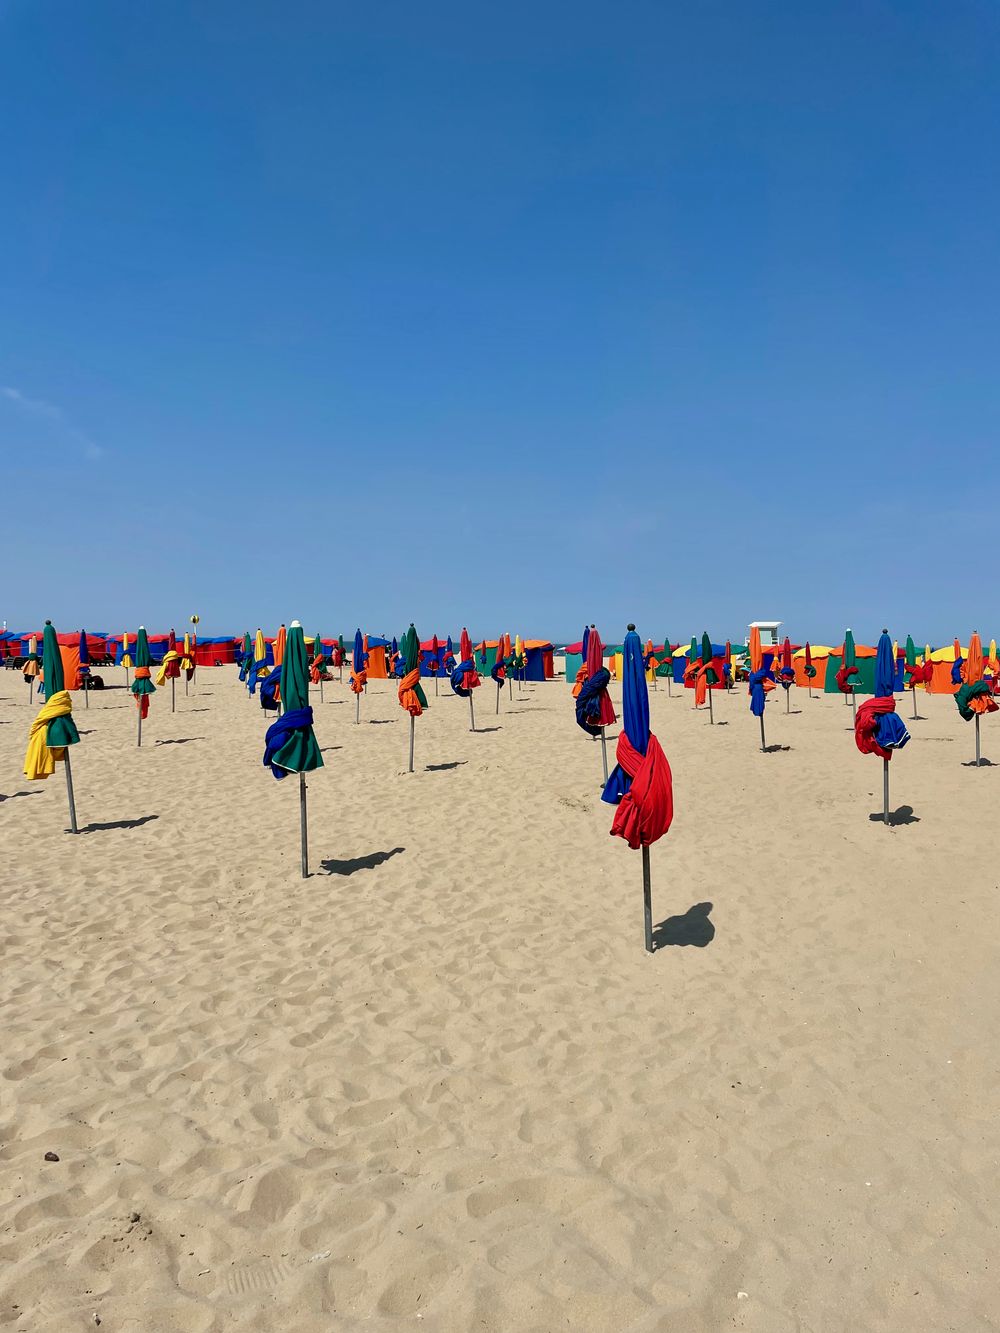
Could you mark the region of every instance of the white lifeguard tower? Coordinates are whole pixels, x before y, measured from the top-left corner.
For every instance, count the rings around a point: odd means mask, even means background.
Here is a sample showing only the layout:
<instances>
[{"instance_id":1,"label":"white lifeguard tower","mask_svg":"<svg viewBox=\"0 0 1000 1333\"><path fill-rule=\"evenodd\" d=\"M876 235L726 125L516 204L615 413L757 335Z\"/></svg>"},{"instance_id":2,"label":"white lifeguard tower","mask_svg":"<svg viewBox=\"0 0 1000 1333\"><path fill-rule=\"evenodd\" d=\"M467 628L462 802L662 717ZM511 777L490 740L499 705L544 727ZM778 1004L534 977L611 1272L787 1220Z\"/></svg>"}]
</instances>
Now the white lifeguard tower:
<instances>
[{"instance_id":1,"label":"white lifeguard tower","mask_svg":"<svg viewBox=\"0 0 1000 1333\"><path fill-rule=\"evenodd\" d=\"M776 646L779 642L778 631L783 622L779 620L758 620L749 624L748 631L755 628L759 631L761 647Z\"/></svg>"}]
</instances>

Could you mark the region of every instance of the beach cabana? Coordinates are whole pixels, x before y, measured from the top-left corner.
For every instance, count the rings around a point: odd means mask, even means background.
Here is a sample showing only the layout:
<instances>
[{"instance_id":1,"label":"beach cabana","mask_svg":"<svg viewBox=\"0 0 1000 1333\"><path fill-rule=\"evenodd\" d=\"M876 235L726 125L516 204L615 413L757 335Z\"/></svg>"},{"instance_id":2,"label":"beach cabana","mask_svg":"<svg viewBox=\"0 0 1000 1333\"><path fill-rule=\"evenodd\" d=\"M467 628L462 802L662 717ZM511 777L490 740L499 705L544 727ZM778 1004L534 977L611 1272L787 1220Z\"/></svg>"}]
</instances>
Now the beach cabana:
<instances>
[{"instance_id":1,"label":"beach cabana","mask_svg":"<svg viewBox=\"0 0 1000 1333\"><path fill-rule=\"evenodd\" d=\"M806 673L806 651L804 646L793 652L792 661L796 686L803 688L811 687L820 692L825 692L828 666L832 650L829 646L810 644L811 664L817 673L811 681Z\"/></svg>"},{"instance_id":2,"label":"beach cabana","mask_svg":"<svg viewBox=\"0 0 1000 1333\"><path fill-rule=\"evenodd\" d=\"M441 676L445 674L445 667L446 647L445 642L435 636L420 643L420 673L422 677Z\"/></svg>"},{"instance_id":3,"label":"beach cabana","mask_svg":"<svg viewBox=\"0 0 1000 1333\"><path fill-rule=\"evenodd\" d=\"M543 682L555 678L553 644L547 640L524 640L525 659L524 680L529 681Z\"/></svg>"},{"instance_id":4,"label":"beach cabana","mask_svg":"<svg viewBox=\"0 0 1000 1333\"><path fill-rule=\"evenodd\" d=\"M855 695L864 695L873 696L875 691L876 648L869 645L855 644L855 666L858 672L849 679ZM836 679L837 673L843 665L843 645L829 650L823 688L824 692L836 694L842 693ZM814 665L818 665L815 661L817 648L813 647ZM815 688L820 688L817 682Z\"/></svg>"}]
</instances>

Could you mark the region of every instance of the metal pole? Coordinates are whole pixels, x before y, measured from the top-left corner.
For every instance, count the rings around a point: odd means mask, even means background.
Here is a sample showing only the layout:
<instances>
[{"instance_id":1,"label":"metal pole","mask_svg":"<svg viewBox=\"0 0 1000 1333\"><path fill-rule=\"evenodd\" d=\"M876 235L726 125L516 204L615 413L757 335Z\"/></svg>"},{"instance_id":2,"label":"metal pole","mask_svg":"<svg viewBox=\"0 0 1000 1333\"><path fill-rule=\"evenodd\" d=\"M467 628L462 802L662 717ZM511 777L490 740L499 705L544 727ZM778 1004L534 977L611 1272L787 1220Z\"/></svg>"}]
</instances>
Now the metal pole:
<instances>
[{"instance_id":1,"label":"metal pole","mask_svg":"<svg viewBox=\"0 0 1000 1333\"><path fill-rule=\"evenodd\" d=\"M130 688L129 687L129 670L127 666L124 667L126 681L126 689Z\"/></svg>"},{"instance_id":2,"label":"metal pole","mask_svg":"<svg viewBox=\"0 0 1000 1333\"><path fill-rule=\"evenodd\" d=\"M502 689L502 685L498 682L497 686L496 705L496 714L499 715L499 705Z\"/></svg>"},{"instance_id":3,"label":"metal pole","mask_svg":"<svg viewBox=\"0 0 1000 1333\"><path fill-rule=\"evenodd\" d=\"M308 865L307 803L305 774L301 771L299 775L300 783L300 826L301 848L301 870L302 878L307 878L309 874Z\"/></svg>"},{"instance_id":4,"label":"metal pole","mask_svg":"<svg viewBox=\"0 0 1000 1333\"><path fill-rule=\"evenodd\" d=\"M918 719L915 691L915 686L911 684L911 690L913 710L913 719Z\"/></svg>"},{"instance_id":5,"label":"metal pole","mask_svg":"<svg viewBox=\"0 0 1000 1333\"><path fill-rule=\"evenodd\" d=\"M644 930L645 948L648 953L654 952L652 928L651 888L649 848L644 844L641 849L642 855L643 888L644 910Z\"/></svg>"},{"instance_id":6,"label":"metal pole","mask_svg":"<svg viewBox=\"0 0 1000 1333\"><path fill-rule=\"evenodd\" d=\"M980 766L981 759L980 758L981 753L980 748L980 715L976 713L975 720L975 737L976 759L976 767Z\"/></svg>"},{"instance_id":7,"label":"metal pole","mask_svg":"<svg viewBox=\"0 0 1000 1333\"><path fill-rule=\"evenodd\" d=\"M141 700L138 700L139 705L138 714L138 724L137 747L141 747L142 735L142 721Z\"/></svg>"},{"instance_id":8,"label":"metal pole","mask_svg":"<svg viewBox=\"0 0 1000 1333\"><path fill-rule=\"evenodd\" d=\"M668 693L668 697L672 697L672 668L667 677Z\"/></svg>"},{"instance_id":9,"label":"metal pole","mask_svg":"<svg viewBox=\"0 0 1000 1333\"><path fill-rule=\"evenodd\" d=\"M88 677L84 675L84 683L85 705L86 708L89 708L89 698Z\"/></svg>"},{"instance_id":10,"label":"metal pole","mask_svg":"<svg viewBox=\"0 0 1000 1333\"><path fill-rule=\"evenodd\" d=\"M171 709L172 713L175 712L175 685L176 683L175 678L171 678L171 692L172 696L171 703Z\"/></svg>"},{"instance_id":11,"label":"metal pole","mask_svg":"<svg viewBox=\"0 0 1000 1333\"><path fill-rule=\"evenodd\" d=\"M606 786L609 779L609 775L607 755L606 735L604 726L601 726L600 732L602 751L602 756L604 780L604 786Z\"/></svg>"},{"instance_id":12,"label":"metal pole","mask_svg":"<svg viewBox=\"0 0 1000 1333\"><path fill-rule=\"evenodd\" d=\"M70 831L75 835L78 831L70 759L68 747L64 759L71 828Z\"/></svg>"},{"instance_id":13,"label":"metal pole","mask_svg":"<svg viewBox=\"0 0 1000 1333\"><path fill-rule=\"evenodd\" d=\"M762 752L766 752L765 736L764 717L762 713L760 717L761 748Z\"/></svg>"},{"instance_id":14,"label":"metal pole","mask_svg":"<svg viewBox=\"0 0 1000 1333\"><path fill-rule=\"evenodd\" d=\"M473 695L470 689L469 697L471 729L474 733L476 731L474 711Z\"/></svg>"},{"instance_id":15,"label":"metal pole","mask_svg":"<svg viewBox=\"0 0 1000 1333\"><path fill-rule=\"evenodd\" d=\"M790 687L785 689L786 705L786 715L790 713Z\"/></svg>"},{"instance_id":16,"label":"metal pole","mask_svg":"<svg viewBox=\"0 0 1000 1333\"><path fill-rule=\"evenodd\" d=\"M411 774L414 770L414 742L415 718L411 713L410 718L409 745L409 771Z\"/></svg>"},{"instance_id":17,"label":"metal pole","mask_svg":"<svg viewBox=\"0 0 1000 1333\"><path fill-rule=\"evenodd\" d=\"M323 679L321 674L319 684L320 688L321 705L323 702L324 698L323 683Z\"/></svg>"},{"instance_id":18,"label":"metal pole","mask_svg":"<svg viewBox=\"0 0 1000 1333\"><path fill-rule=\"evenodd\" d=\"M884 824L889 825L889 759L883 759L883 804L884 808L883 812Z\"/></svg>"},{"instance_id":19,"label":"metal pole","mask_svg":"<svg viewBox=\"0 0 1000 1333\"><path fill-rule=\"evenodd\" d=\"M714 714L713 707L712 688L709 684L707 691L710 715L710 724L714 726Z\"/></svg>"},{"instance_id":20,"label":"metal pole","mask_svg":"<svg viewBox=\"0 0 1000 1333\"><path fill-rule=\"evenodd\" d=\"M852 714L854 723L856 726L856 716L857 712L856 707L856 698L853 686L851 692L851 698Z\"/></svg>"},{"instance_id":21,"label":"metal pole","mask_svg":"<svg viewBox=\"0 0 1000 1333\"><path fill-rule=\"evenodd\" d=\"M435 695L437 698L439 693L438 678L436 671L434 676L435 682Z\"/></svg>"},{"instance_id":22,"label":"metal pole","mask_svg":"<svg viewBox=\"0 0 1000 1333\"><path fill-rule=\"evenodd\" d=\"M508 677L509 698L512 702L512 678ZM519 684L519 693L520 691L520 682Z\"/></svg>"},{"instance_id":23,"label":"metal pole","mask_svg":"<svg viewBox=\"0 0 1000 1333\"><path fill-rule=\"evenodd\" d=\"M360 690L356 695L356 724L359 724L360 718Z\"/></svg>"},{"instance_id":24,"label":"metal pole","mask_svg":"<svg viewBox=\"0 0 1000 1333\"><path fill-rule=\"evenodd\" d=\"M189 692L188 687L188 683L189 683L187 674L185 671L185 677L184 681L185 687L185 696L187 697Z\"/></svg>"},{"instance_id":25,"label":"metal pole","mask_svg":"<svg viewBox=\"0 0 1000 1333\"><path fill-rule=\"evenodd\" d=\"M32 705L33 699L34 677L28 677L29 691L29 707Z\"/></svg>"}]
</instances>

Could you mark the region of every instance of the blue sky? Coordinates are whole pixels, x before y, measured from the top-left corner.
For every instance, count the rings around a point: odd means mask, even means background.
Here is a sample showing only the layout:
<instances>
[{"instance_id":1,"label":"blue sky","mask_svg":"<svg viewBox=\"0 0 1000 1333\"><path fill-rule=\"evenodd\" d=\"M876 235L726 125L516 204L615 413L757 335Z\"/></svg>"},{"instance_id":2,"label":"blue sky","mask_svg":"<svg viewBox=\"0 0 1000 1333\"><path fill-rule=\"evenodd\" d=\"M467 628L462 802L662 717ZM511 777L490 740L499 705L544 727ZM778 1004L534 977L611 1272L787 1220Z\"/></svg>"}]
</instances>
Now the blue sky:
<instances>
[{"instance_id":1,"label":"blue sky","mask_svg":"<svg viewBox=\"0 0 1000 1333\"><path fill-rule=\"evenodd\" d=\"M998 495L1000 9L990 0L874 2L457 4L94 0L0 0L0 114L4 146L0 241L0 426L8 551L0 616L16 627L51 616L61 627L180 624L197 609L208 632L300 618L324 631L421 629L575 637L590 619L612 640L633 619L645 635L738 634L753 617L782 616L794 636L833 641L848 623L867 642L881 629L939 641L974 628L1000 635L991 578Z\"/></svg>"}]
</instances>

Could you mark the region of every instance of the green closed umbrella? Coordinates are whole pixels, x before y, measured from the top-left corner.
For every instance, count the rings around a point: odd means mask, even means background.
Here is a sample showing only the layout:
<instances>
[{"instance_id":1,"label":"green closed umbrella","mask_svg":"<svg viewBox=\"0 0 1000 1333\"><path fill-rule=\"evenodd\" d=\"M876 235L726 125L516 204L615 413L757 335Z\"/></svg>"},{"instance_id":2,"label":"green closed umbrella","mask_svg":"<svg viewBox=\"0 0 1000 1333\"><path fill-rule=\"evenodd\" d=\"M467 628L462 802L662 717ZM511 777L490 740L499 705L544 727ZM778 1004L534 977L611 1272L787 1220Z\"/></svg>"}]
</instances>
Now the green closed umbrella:
<instances>
[{"instance_id":1,"label":"green closed umbrella","mask_svg":"<svg viewBox=\"0 0 1000 1333\"><path fill-rule=\"evenodd\" d=\"M856 667L856 656L855 643L852 631L848 628L845 632L843 651L843 664L844 669ZM850 689L850 699L853 713L856 720L856 700L854 687L852 682ZM847 700L845 696L845 705Z\"/></svg>"},{"instance_id":2,"label":"green closed umbrella","mask_svg":"<svg viewBox=\"0 0 1000 1333\"><path fill-rule=\"evenodd\" d=\"M663 657L657 670L657 675L665 675L668 683L668 697L672 697L673 661L673 656L671 646L671 641L669 636L665 636Z\"/></svg>"},{"instance_id":3,"label":"green closed umbrella","mask_svg":"<svg viewBox=\"0 0 1000 1333\"><path fill-rule=\"evenodd\" d=\"M917 718L917 710L915 692L915 682L912 673L917 664L917 657L915 645L912 639L912 636L908 635L906 640L905 649L905 666L911 670L910 682L913 712L913 717Z\"/></svg>"},{"instance_id":4,"label":"green closed umbrella","mask_svg":"<svg viewBox=\"0 0 1000 1333\"><path fill-rule=\"evenodd\" d=\"M400 652L403 659L404 673L399 686L399 701L401 706L410 713L409 762L409 772L413 773L415 719L429 706L419 678L420 640L412 622L400 642Z\"/></svg>"},{"instance_id":5,"label":"green closed umbrella","mask_svg":"<svg viewBox=\"0 0 1000 1333\"><path fill-rule=\"evenodd\" d=\"M707 631L703 633L701 648L701 656L706 675L707 693L710 715L710 723L714 726L714 718L712 686L718 682L719 678L715 670L710 665L714 658L711 641Z\"/></svg>"},{"instance_id":6,"label":"green closed umbrella","mask_svg":"<svg viewBox=\"0 0 1000 1333\"><path fill-rule=\"evenodd\" d=\"M155 692L155 687L151 679L150 654L147 634L144 627L140 626L137 634L133 681L131 687L138 711L137 747L141 747L142 721L148 716L150 696Z\"/></svg>"},{"instance_id":7,"label":"green closed umbrella","mask_svg":"<svg viewBox=\"0 0 1000 1333\"><path fill-rule=\"evenodd\" d=\"M320 691L321 704L323 701L323 679L325 668L325 657L321 637L317 632L314 639L313 659L312 666L317 670Z\"/></svg>"},{"instance_id":8,"label":"green closed umbrella","mask_svg":"<svg viewBox=\"0 0 1000 1333\"><path fill-rule=\"evenodd\" d=\"M308 877L308 847L305 773L321 768L324 762L313 732L313 712L308 700L309 672L305 641L301 623L296 620L292 622L288 630L281 670L281 695L283 711L281 717L269 727L265 739L264 765L270 767L274 778L282 779L292 772L299 774L301 858L302 878Z\"/></svg>"},{"instance_id":9,"label":"green closed umbrella","mask_svg":"<svg viewBox=\"0 0 1000 1333\"><path fill-rule=\"evenodd\" d=\"M42 656L44 677L45 701L31 726L25 762L25 776L30 780L45 779L53 773L56 762L63 762L66 776L71 832L78 833L70 757L68 747L79 742L80 737L72 717L72 703L65 686L63 664L54 626L47 620L44 631Z\"/></svg>"}]
</instances>

